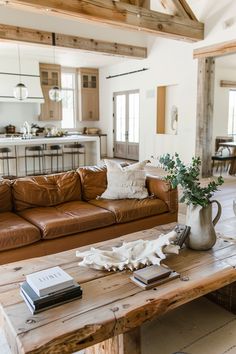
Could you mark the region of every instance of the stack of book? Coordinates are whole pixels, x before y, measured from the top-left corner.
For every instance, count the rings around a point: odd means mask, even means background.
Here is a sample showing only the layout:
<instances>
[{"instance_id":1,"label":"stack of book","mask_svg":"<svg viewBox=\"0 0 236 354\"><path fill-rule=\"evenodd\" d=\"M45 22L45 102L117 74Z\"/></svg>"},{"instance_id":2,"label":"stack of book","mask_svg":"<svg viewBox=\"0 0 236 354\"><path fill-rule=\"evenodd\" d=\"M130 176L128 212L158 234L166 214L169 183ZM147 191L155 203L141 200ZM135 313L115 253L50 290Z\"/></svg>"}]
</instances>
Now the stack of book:
<instances>
[{"instance_id":1,"label":"stack of book","mask_svg":"<svg viewBox=\"0 0 236 354\"><path fill-rule=\"evenodd\" d=\"M55 267L27 275L25 283L21 283L20 292L30 311L34 314L59 305L82 297L82 290L79 284L77 284L71 276L59 267Z\"/></svg>"},{"instance_id":2,"label":"stack of book","mask_svg":"<svg viewBox=\"0 0 236 354\"><path fill-rule=\"evenodd\" d=\"M153 265L133 272L133 276L129 278L137 285L146 290L147 290L162 284L174 279L178 278L180 275L166 266L163 266Z\"/></svg>"}]
</instances>

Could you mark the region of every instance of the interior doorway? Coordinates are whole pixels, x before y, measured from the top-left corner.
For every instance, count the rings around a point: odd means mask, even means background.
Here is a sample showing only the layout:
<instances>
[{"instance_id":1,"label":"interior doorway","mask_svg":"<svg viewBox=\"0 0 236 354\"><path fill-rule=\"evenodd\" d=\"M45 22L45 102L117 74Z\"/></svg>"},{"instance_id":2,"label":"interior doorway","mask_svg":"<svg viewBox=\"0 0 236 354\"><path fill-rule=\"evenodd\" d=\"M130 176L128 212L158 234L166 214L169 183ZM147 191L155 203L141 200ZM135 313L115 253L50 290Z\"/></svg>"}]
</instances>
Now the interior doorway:
<instances>
[{"instance_id":1,"label":"interior doorway","mask_svg":"<svg viewBox=\"0 0 236 354\"><path fill-rule=\"evenodd\" d=\"M114 123L114 157L135 160L139 160L139 109L140 103L139 90L133 90L131 91L126 91L114 93L113 98L114 105L113 109Z\"/></svg>"}]
</instances>

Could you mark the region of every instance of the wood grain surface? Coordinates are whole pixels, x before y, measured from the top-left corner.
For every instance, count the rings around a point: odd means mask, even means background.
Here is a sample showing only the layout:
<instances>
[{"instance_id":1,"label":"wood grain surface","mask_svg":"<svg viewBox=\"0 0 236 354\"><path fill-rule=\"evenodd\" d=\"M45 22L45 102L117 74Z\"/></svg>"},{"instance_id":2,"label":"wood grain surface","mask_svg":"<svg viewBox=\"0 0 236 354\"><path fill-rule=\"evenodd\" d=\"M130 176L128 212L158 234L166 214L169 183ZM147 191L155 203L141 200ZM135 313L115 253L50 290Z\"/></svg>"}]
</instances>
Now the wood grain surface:
<instances>
[{"instance_id":1,"label":"wood grain surface","mask_svg":"<svg viewBox=\"0 0 236 354\"><path fill-rule=\"evenodd\" d=\"M131 272L127 271L115 273L82 268L77 265L78 261L75 255L75 249L49 256L36 258L0 266L0 297L1 311L4 329L10 346L13 353L56 354L71 353L107 340L113 338L109 345L114 348L114 337L124 333L130 333L134 335L123 336L116 339L117 353L121 353L124 348L120 343L122 339L134 348L138 341L137 328L147 321L192 300L236 281L236 244L219 238L216 245L212 250L199 252L185 249L181 250L180 255L169 255L164 263L181 274L181 278L147 291L142 290L129 280ZM32 316L22 299L19 292L19 284L25 280L26 274L51 267L59 265L79 282L83 289L83 298ZM106 249L112 246L121 245L124 240L129 241L137 239L152 239L173 229L174 224L169 224L124 236L119 238L97 244L96 247ZM88 353L96 353L96 347L88 350ZM79 249L84 250L90 248L86 246ZM139 352L137 347L134 352ZM136 335L136 341L132 342Z\"/></svg>"},{"instance_id":2,"label":"wood grain surface","mask_svg":"<svg viewBox=\"0 0 236 354\"><path fill-rule=\"evenodd\" d=\"M195 42L204 39L204 24L189 18L169 15L164 13L158 12L124 2L108 0L70 0L69 2L58 0L11 0L9 4L11 6L21 7L24 9L33 9L42 13L42 10L46 8L50 10L50 14L57 15L68 16L75 19L80 19L84 21L92 21L97 24L101 24L109 26L114 26L120 29L129 30L135 30L147 33L151 33L160 36L186 41Z\"/></svg>"}]
</instances>

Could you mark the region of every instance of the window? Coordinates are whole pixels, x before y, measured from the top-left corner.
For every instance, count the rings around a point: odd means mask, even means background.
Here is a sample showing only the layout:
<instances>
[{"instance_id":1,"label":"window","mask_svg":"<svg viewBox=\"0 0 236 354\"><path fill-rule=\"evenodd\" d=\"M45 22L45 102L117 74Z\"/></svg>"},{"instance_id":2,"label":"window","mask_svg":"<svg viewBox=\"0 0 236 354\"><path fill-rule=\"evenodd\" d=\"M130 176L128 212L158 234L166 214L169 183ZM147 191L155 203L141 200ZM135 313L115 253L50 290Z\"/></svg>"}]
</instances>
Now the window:
<instances>
[{"instance_id":1,"label":"window","mask_svg":"<svg viewBox=\"0 0 236 354\"><path fill-rule=\"evenodd\" d=\"M228 126L228 134L232 135L235 134L236 134L236 90L230 90L229 93L229 109Z\"/></svg>"},{"instance_id":2,"label":"window","mask_svg":"<svg viewBox=\"0 0 236 354\"><path fill-rule=\"evenodd\" d=\"M62 96L63 97L62 102L62 118L61 127L65 129L74 128L75 128L75 106L76 108L75 101L75 71L71 70L71 71L64 69L61 74L61 78Z\"/></svg>"}]
</instances>

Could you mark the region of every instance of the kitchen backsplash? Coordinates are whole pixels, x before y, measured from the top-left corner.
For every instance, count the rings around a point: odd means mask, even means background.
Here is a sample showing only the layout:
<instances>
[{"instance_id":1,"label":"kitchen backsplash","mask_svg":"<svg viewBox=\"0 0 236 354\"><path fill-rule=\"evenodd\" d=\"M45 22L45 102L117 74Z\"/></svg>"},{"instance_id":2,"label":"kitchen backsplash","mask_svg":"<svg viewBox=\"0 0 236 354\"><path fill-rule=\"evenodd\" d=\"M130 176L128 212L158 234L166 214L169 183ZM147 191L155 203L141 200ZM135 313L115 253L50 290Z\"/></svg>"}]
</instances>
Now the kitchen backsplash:
<instances>
[{"instance_id":1,"label":"kitchen backsplash","mask_svg":"<svg viewBox=\"0 0 236 354\"><path fill-rule=\"evenodd\" d=\"M30 125L33 123L38 125L42 127L48 124L56 126L57 128L61 128L61 121L42 121L44 122L38 120L38 116L40 112L40 104L34 103L14 103L0 102L0 133L5 133L5 126L8 126L10 124L15 126L17 132L20 132L20 129L26 120ZM77 122L77 126L72 130L79 130L85 127L99 127L98 122Z\"/></svg>"}]
</instances>

